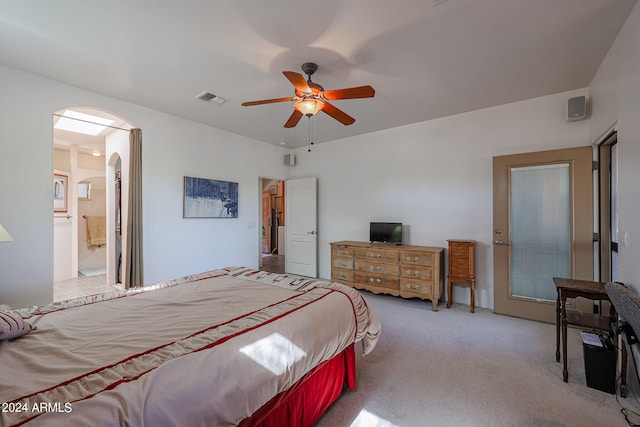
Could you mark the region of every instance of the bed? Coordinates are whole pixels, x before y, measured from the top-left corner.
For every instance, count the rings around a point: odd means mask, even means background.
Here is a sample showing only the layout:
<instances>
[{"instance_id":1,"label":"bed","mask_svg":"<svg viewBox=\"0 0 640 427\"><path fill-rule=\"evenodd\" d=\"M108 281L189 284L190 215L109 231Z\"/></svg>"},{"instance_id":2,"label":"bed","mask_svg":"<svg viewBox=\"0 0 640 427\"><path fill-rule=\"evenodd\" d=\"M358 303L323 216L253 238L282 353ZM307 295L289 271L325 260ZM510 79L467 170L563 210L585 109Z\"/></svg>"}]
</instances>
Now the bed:
<instances>
[{"instance_id":1,"label":"bed","mask_svg":"<svg viewBox=\"0 0 640 427\"><path fill-rule=\"evenodd\" d=\"M250 426L312 425L341 393L344 385L355 387L355 343L361 342L363 356L373 350L380 333L380 321L357 290L338 283L264 272L242 267L228 267L124 292L116 292L12 311L11 315L34 330L18 338L0 341L0 425L57 426L222 426L239 425Z\"/></svg>"}]
</instances>

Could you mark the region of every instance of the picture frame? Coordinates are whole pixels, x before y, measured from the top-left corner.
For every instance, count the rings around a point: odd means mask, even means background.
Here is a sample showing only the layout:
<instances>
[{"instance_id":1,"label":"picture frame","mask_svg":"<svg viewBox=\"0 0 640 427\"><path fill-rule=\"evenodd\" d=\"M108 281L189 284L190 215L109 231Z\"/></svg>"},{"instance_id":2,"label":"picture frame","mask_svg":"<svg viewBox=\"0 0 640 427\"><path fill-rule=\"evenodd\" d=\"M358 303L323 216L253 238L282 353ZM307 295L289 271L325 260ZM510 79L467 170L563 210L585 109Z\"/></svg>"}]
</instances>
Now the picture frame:
<instances>
[{"instance_id":1,"label":"picture frame","mask_svg":"<svg viewBox=\"0 0 640 427\"><path fill-rule=\"evenodd\" d=\"M183 211L183 218L238 218L238 183L204 178L190 177L184 176Z\"/></svg>"},{"instance_id":2,"label":"picture frame","mask_svg":"<svg viewBox=\"0 0 640 427\"><path fill-rule=\"evenodd\" d=\"M54 212L68 212L68 175L60 174L53 174L53 204Z\"/></svg>"}]
</instances>

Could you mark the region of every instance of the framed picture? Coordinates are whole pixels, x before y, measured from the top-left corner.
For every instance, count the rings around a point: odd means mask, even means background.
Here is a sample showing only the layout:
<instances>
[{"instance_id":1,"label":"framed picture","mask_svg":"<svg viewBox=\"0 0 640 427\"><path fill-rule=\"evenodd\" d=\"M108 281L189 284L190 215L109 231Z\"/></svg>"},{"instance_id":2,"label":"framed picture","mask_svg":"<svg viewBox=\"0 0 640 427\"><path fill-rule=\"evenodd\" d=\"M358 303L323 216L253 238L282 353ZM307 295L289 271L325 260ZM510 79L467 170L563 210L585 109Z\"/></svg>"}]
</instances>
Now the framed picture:
<instances>
[{"instance_id":1,"label":"framed picture","mask_svg":"<svg viewBox=\"0 0 640 427\"><path fill-rule=\"evenodd\" d=\"M184 176L184 190L183 213L183 218L238 218L238 183L225 181Z\"/></svg>"},{"instance_id":2,"label":"framed picture","mask_svg":"<svg viewBox=\"0 0 640 427\"><path fill-rule=\"evenodd\" d=\"M68 184L68 176L61 174L54 174L53 179L53 202L54 212L67 212L68 208L67 204Z\"/></svg>"}]
</instances>

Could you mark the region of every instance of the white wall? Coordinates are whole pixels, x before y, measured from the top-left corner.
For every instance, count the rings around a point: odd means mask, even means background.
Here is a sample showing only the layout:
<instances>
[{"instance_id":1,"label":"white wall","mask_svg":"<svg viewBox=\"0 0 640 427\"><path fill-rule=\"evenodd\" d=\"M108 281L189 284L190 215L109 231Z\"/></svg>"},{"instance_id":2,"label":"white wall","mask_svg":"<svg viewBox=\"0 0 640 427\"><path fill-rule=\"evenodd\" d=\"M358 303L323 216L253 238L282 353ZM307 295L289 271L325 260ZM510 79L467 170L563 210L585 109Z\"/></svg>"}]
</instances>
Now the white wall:
<instances>
[{"instance_id":1,"label":"white wall","mask_svg":"<svg viewBox=\"0 0 640 427\"><path fill-rule=\"evenodd\" d=\"M330 278L330 241L353 240L367 241L369 221L397 221L405 223L405 238L409 244L447 247L446 239L459 238L473 239L477 241L476 266L476 305L489 308L493 307L492 206L492 156L589 145L587 121L569 122L565 121L567 100L572 97L587 94L587 89L582 89L396 128L317 145L309 153L305 147L296 151L298 165L292 168L293 177L317 176L319 199L319 269L321 277ZM455 302L469 303L468 287L454 287Z\"/></svg>"},{"instance_id":2,"label":"white wall","mask_svg":"<svg viewBox=\"0 0 640 427\"><path fill-rule=\"evenodd\" d=\"M619 277L622 282L640 292L640 202L640 128L640 4L636 4L598 71L591 84L593 118L590 122L590 138L595 141L605 132L617 123L618 129L619 177L619 231L628 233L628 246L619 246Z\"/></svg>"},{"instance_id":3,"label":"white wall","mask_svg":"<svg viewBox=\"0 0 640 427\"><path fill-rule=\"evenodd\" d=\"M143 129L143 200L145 284L232 264L238 264L258 267L258 176L286 177L287 170L283 164L283 149L206 126L5 67L0 66L0 202L0 221L14 237L14 242L0 244L0 302L17 307L48 303L53 299L53 233L52 192L53 152L52 112L67 106L82 105L103 109L125 118ZM184 175L221 179L239 182L239 219L182 219L182 184Z\"/></svg>"},{"instance_id":4,"label":"white wall","mask_svg":"<svg viewBox=\"0 0 640 427\"><path fill-rule=\"evenodd\" d=\"M640 294L640 196L639 183L640 177L640 2L634 8L599 69L590 86L593 99L593 110L594 116L590 123L590 138L595 141L610 128L617 125L618 129L619 183L618 190L619 232L627 232L628 242L626 246L619 245L619 280ZM628 379L632 396L638 401L640 393L638 374L633 363L628 363ZM636 345L632 355L637 361L640 356Z\"/></svg>"}]
</instances>

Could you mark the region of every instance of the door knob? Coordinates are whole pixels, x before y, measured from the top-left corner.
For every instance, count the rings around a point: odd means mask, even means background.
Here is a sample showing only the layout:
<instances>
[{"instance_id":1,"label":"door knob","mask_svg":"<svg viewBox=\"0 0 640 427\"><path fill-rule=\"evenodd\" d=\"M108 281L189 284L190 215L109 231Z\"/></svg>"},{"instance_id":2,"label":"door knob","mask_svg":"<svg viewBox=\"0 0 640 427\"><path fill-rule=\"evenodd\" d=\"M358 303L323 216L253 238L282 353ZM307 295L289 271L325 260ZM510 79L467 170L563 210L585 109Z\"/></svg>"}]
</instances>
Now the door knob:
<instances>
[{"instance_id":1,"label":"door knob","mask_svg":"<svg viewBox=\"0 0 640 427\"><path fill-rule=\"evenodd\" d=\"M498 246L507 246L509 245L505 243L501 240L499 239L495 239L497 240L494 240L494 244Z\"/></svg>"},{"instance_id":2,"label":"door knob","mask_svg":"<svg viewBox=\"0 0 640 427\"><path fill-rule=\"evenodd\" d=\"M316 233L316 231L309 231L311 232L307 232L307 234L315 235Z\"/></svg>"}]
</instances>

